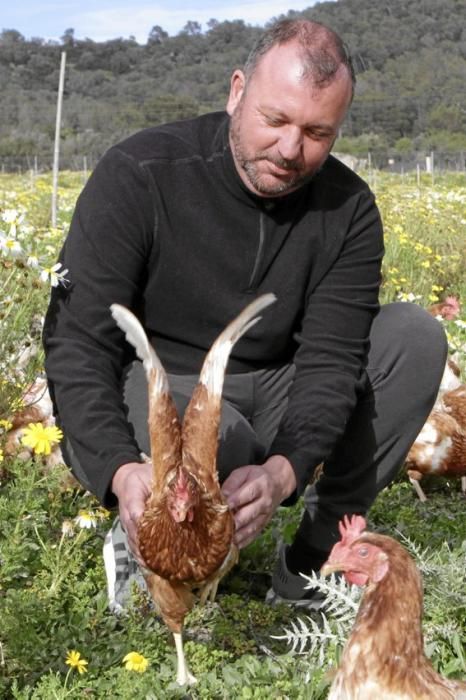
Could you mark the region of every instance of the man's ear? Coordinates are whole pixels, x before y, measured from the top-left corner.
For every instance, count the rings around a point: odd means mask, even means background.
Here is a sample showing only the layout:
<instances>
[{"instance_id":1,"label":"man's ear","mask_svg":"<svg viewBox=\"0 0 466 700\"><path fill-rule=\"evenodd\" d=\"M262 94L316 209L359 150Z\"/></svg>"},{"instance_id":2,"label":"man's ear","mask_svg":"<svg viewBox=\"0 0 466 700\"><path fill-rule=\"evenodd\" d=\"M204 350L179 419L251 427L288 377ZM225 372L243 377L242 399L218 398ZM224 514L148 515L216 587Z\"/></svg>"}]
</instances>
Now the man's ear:
<instances>
[{"instance_id":1,"label":"man's ear","mask_svg":"<svg viewBox=\"0 0 466 700\"><path fill-rule=\"evenodd\" d=\"M244 93L246 81L245 74L237 68L232 75L230 83L230 91L226 107L227 113L232 116L240 101Z\"/></svg>"}]
</instances>

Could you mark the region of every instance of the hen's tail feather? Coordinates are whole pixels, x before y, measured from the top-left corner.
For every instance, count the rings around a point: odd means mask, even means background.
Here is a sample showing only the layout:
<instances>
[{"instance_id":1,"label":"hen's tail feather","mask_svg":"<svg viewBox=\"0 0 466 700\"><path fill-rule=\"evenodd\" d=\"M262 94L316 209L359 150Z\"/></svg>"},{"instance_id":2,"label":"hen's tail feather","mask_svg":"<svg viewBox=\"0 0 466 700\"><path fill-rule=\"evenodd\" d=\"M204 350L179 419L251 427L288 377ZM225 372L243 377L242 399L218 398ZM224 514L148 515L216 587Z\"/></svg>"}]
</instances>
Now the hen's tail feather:
<instances>
[{"instance_id":1,"label":"hen's tail feather","mask_svg":"<svg viewBox=\"0 0 466 700\"><path fill-rule=\"evenodd\" d=\"M155 385L152 387L156 394L168 393L168 380L165 371L140 322L130 310L119 304L112 304L110 308L113 317L119 327L125 334L127 340L135 349L137 355L142 362L149 382L155 371Z\"/></svg>"},{"instance_id":2,"label":"hen's tail feather","mask_svg":"<svg viewBox=\"0 0 466 700\"><path fill-rule=\"evenodd\" d=\"M219 397L222 393L225 371L230 353L235 343L254 325L261 319L260 312L276 301L276 297L272 292L259 297L247 306L225 329L214 343L205 359L201 372L199 382L206 386L208 393Z\"/></svg>"}]
</instances>

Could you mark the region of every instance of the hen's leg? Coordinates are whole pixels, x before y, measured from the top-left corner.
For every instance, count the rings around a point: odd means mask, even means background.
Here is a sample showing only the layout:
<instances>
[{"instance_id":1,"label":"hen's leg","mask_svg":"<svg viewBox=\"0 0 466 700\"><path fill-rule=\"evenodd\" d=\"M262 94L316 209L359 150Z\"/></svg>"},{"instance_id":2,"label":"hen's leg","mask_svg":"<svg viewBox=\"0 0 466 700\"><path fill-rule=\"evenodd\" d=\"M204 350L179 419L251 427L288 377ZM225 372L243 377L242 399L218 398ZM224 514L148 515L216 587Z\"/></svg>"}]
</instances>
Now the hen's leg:
<instances>
[{"instance_id":1,"label":"hen's leg","mask_svg":"<svg viewBox=\"0 0 466 700\"><path fill-rule=\"evenodd\" d=\"M216 597L218 586L220 581L238 561L239 557L239 551L236 545L232 542L229 552L226 557L220 568L210 580L205 584L200 593L200 604L205 604L207 600L213 603Z\"/></svg>"},{"instance_id":2,"label":"hen's leg","mask_svg":"<svg viewBox=\"0 0 466 700\"><path fill-rule=\"evenodd\" d=\"M409 475L409 479L415 490L419 498L424 503L427 499L424 492L421 487L418 480L410 476Z\"/></svg>"},{"instance_id":3,"label":"hen's leg","mask_svg":"<svg viewBox=\"0 0 466 700\"><path fill-rule=\"evenodd\" d=\"M213 603L215 600L218 586L220 578L217 578L205 585L201 592L199 601L201 605L204 605L208 600Z\"/></svg>"},{"instance_id":4,"label":"hen's leg","mask_svg":"<svg viewBox=\"0 0 466 700\"><path fill-rule=\"evenodd\" d=\"M177 683L180 685L191 685L197 683L197 679L191 674L187 666L183 646L182 634L174 632L174 638L176 647L178 664L177 667Z\"/></svg>"}]
</instances>

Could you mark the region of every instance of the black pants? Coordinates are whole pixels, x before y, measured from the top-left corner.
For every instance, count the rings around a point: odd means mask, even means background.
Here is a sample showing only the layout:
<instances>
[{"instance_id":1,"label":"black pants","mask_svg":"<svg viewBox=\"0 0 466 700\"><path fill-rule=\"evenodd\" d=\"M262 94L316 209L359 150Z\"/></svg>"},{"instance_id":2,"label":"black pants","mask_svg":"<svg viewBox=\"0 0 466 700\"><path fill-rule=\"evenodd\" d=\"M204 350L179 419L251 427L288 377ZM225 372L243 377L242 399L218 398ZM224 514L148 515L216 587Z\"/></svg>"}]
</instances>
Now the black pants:
<instances>
[{"instance_id":1,"label":"black pants","mask_svg":"<svg viewBox=\"0 0 466 700\"><path fill-rule=\"evenodd\" d=\"M323 474L314 485L307 487L304 496L305 509L297 536L314 549L328 551L338 538L337 522L344 514L365 513L381 490L395 478L411 445L424 423L434 403L446 360L447 345L444 332L439 322L415 304L393 303L382 307L372 326L368 366L361 383L358 403L348 423L344 434L325 464ZM293 365L276 370L262 370L251 373L227 376L225 380L218 462L219 475L222 482L235 467L263 462L277 430L287 403L288 388L294 373ZM133 364L125 380L124 392L130 421L141 449L148 454L150 449L147 431L147 384L140 362ZM198 376L169 376L171 391L180 415L184 413Z\"/></svg>"}]
</instances>

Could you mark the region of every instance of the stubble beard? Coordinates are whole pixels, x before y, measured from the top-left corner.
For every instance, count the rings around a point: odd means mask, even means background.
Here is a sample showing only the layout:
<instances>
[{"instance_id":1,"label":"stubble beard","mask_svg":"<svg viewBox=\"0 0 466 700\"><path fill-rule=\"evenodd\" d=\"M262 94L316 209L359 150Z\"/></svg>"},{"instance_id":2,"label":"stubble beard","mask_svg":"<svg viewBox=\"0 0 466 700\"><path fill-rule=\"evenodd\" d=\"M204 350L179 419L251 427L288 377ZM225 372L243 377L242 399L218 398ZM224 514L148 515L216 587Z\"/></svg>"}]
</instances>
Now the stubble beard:
<instances>
[{"instance_id":1,"label":"stubble beard","mask_svg":"<svg viewBox=\"0 0 466 700\"><path fill-rule=\"evenodd\" d=\"M261 194L270 196L286 194L299 188L311 180L320 168L304 172L301 165L296 161L273 157L266 151L257 152L252 156L246 153L242 143L240 122L241 112L241 105L239 105L231 117L230 126L230 136L236 163L244 172L249 182L255 190ZM259 171L259 162L267 161L280 168L295 172L289 179L282 181L278 179L274 184L265 180L266 176Z\"/></svg>"}]
</instances>

